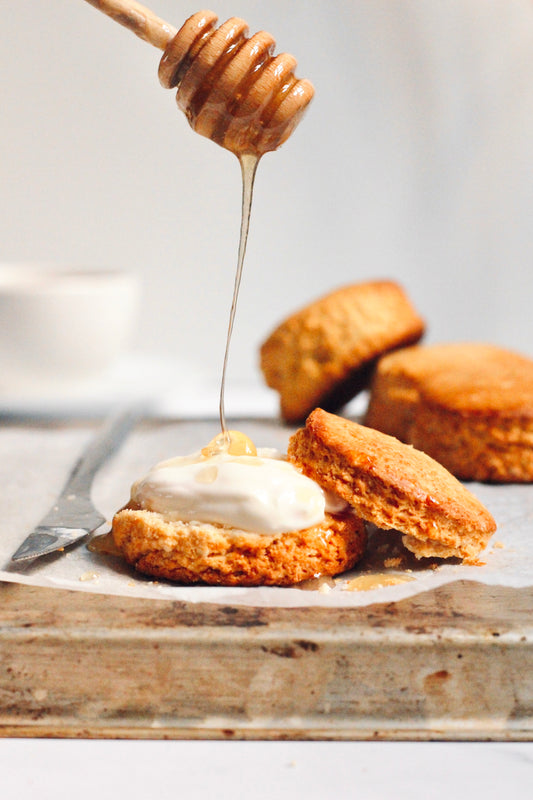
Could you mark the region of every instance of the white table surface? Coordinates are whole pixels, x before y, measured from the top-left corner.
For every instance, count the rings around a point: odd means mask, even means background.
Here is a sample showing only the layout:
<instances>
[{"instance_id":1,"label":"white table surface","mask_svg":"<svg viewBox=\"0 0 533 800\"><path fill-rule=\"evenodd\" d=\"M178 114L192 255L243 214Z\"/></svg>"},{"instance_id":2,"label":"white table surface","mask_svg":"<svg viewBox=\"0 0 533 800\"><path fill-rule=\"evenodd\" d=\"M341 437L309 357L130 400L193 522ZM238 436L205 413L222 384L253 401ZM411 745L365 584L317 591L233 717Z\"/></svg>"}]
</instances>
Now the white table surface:
<instances>
[{"instance_id":1,"label":"white table surface","mask_svg":"<svg viewBox=\"0 0 533 800\"><path fill-rule=\"evenodd\" d=\"M78 800L117 800L175 799L185 797L227 799L245 798L325 800L329 798L349 798L411 800L471 799L496 800L506 797L516 800L531 800L533 784L533 743L272 742L104 741L0 739L1 796L6 800L24 800L30 797L40 800L57 800L74 797Z\"/></svg>"}]
</instances>

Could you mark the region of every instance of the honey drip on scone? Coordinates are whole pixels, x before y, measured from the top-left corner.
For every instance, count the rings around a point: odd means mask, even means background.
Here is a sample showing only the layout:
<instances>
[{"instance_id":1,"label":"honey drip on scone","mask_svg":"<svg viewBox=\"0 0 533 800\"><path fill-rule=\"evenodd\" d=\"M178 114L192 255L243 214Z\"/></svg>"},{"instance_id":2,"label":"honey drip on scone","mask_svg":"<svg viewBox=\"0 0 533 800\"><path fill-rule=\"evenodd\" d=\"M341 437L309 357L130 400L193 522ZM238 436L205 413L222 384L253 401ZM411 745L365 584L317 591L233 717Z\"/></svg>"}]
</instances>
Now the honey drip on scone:
<instances>
[{"instance_id":1,"label":"honey drip on scone","mask_svg":"<svg viewBox=\"0 0 533 800\"><path fill-rule=\"evenodd\" d=\"M88 550L95 553L106 555L120 556L121 552L114 540L112 532L108 532L108 533L96 536L91 539L87 546Z\"/></svg>"},{"instance_id":2,"label":"honey drip on scone","mask_svg":"<svg viewBox=\"0 0 533 800\"><path fill-rule=\"evenodd\" d=\"M240 431L231 430L226 432L226 437L222 434L216 435L201 451L202 456L209 458L220 454L226 451L229 455L238 456L244 455L247 456L257 456L257 450L251 439Z\"/></svg>"},{"instance_id":3,"label":"honey drip on scone","mask_svg":"<svg viewBox=\"0 0 533 800\"><path fill-rule=\"evenodd\" d=\"M221 439L220 443L222 450L228 450L231 444L231 439L227 429L225 413L225 390L227 370L231 340L235 319L248 236L253 192L254 181L259 158L251 155L242 155L239 160L241 165L242 183L242 199L241 222L237 266L225 348L221 381L219 404L219 413L221 429Z\"/></svg>"}]
</instances>

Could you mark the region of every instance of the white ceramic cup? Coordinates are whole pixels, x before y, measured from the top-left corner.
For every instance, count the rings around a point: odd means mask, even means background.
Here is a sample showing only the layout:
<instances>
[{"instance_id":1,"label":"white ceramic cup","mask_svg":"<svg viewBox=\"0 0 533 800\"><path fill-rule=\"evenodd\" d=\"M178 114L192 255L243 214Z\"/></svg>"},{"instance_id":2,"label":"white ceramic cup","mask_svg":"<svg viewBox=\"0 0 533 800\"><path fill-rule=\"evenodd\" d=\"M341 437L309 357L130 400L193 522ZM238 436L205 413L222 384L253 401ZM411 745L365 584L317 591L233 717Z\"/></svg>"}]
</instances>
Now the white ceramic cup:
<instances>
[{"instance_id":1,"label":"white ceramic cup","mask_svg":"<svg viewBox=\"0 0 533 800\"><path fill-rule=\"evenodd\" d=\"M62 390L95 380L114 364L123 353L130 339L140 294L139 280L133 274L119 271L66 268L46 263L2 263L0 267L0 393L7 394L34 391Z\"/></svg>"}]
</instances>

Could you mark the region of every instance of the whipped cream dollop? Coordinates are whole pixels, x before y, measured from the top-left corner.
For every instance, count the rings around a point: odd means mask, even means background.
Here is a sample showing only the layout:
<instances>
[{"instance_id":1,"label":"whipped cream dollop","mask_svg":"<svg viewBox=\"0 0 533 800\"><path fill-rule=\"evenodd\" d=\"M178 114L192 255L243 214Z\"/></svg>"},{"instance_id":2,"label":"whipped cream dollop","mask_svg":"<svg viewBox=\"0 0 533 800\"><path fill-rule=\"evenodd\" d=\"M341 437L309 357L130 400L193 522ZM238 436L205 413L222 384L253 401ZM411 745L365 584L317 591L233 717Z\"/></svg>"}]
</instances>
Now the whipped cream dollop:
<instances>
[{"instance_id":1,"label":"whipped cream dollop","mask_svg":"<svg viewBox=\"0 0 533 800\"><path fill-rule=\"evenodd\" d=\"M315 482L301 473L276 450L264 448L258 450L256 455L232 455L227 452L206 456L200 452L162 462L153 467L146 476L132 487L131 499L143 509L160 512L170 519L189 522L217 523L256 533L275 534L304 529L322 523L325 511L338 514L346 508L344 501L330 495Z\"/></svg>"}]
</instances>

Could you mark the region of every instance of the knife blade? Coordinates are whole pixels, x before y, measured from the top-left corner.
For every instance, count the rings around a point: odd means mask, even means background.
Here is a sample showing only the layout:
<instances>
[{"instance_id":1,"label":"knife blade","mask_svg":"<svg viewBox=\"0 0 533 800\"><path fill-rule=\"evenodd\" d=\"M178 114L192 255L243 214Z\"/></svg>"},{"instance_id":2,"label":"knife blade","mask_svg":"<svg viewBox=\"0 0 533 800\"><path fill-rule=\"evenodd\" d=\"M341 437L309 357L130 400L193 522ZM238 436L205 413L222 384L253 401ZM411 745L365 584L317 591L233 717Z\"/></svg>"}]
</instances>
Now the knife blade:
<instances>
[{"instance_id":1,"label":"knife blade","mask_svg":"<svg viewBox=\"0 0 533 800\"><path fill-rule=\"evenodd\" d=\"M92 533L105 522L105 518L95 507L91 498L92 483L95 475L104 462L116 451L140 416L140 411L128 409L108 419L96 436L75 463L59 496L50 510L14 553L11 558L12 562L26 561L61 550Z\"/></svg>"}]
</instances>

